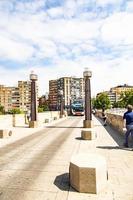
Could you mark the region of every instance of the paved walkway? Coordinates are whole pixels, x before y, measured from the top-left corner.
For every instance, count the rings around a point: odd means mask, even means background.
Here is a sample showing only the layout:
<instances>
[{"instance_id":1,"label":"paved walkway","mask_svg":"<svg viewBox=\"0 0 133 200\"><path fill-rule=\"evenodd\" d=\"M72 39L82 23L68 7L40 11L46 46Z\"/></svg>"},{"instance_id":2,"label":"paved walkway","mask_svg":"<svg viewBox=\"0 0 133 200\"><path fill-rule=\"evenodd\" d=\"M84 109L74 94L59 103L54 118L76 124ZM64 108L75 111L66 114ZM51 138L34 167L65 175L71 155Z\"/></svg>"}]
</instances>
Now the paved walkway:
<instances>
[{"instance_id":1,"label":"paved walkway","mask_svg":"<svg viewBox=\"0 0 133 200\"><path fill-rule=\"evenodd\" d=\"M92 141L85 140L81 140L81 129L83 121L83 118L77 117L68 117L67 119L63 119L49 124L43 128L32 129L19 127L14 129L14 134L7 139L0 139L0 200L133 200L133 153L132 149L124 148L122 147L123 139L120 135L109 127L103 127L100 121L94 118L95 129L97 133L97 139ZM69 163L72 155L76 153L81 153L84 152L95 152L101 154L106 158L108 169L108 177L109 177L106 190L102 192L98 195L81 193L77 192L69 186Z\"/></svg>"}]
</instances>

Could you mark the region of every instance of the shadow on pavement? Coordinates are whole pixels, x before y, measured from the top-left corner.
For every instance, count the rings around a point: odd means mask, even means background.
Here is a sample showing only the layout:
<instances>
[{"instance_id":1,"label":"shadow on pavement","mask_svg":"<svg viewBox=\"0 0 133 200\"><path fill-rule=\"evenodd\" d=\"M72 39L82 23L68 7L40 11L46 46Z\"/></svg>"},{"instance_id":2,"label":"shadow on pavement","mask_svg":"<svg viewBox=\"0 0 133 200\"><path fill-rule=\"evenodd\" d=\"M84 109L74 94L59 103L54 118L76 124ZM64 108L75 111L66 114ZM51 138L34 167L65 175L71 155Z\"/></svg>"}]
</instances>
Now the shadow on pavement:
<instances>
[{"instance_id":1,"label":"shadow on pavement","mask_svg":"<svg viewBox=\"0 0 133 200\"><path fill-rule=\"evenodd\" d=\"M125 148L123 145L124 141L124 135L121 134L123 133L119 133L121 132L117 130L109 124L106 125L108 126L103 126L109 134L115 141L118 145L119 146L99 146L96 148L111 149L109 150L114 149L119 149L123 150L132 151L133 149L133 143L129 138L129 148ZM98 121L102 124L103 124L103 123L102 119L101 119L97 117L96 117Z\"/></svg>"},{"instance_id":2,"label":"shadow on pavement","mask_svg":"<svg viewBox=\"0 0 133 200\"><path fill-rule=\"evenodd\" d=\"M133 148L128 147L130 148L126 148L122 146L98 146L95 148L105 149L114 150L112 149L121 150L133 151Z\"/></svg>"},{"instance_id":3,"label":"shadow on pavement","mask_svg":"<svg viewBox=\"0 0 133 200\"><path fill-rule=\"evenodd\" d=\"M118 146L122 146L124 141L124 135L121 134L118 130L114 129L111 125L107 124L107 126L103 126L109 134L115 141L118 145ZM100 118L96 117L98 121L102 124L103 122Z\"/></svg>"},{"instance_id":4,"label":"shadow on pavement","mask_svg":"<svg viewBox=\"0 0 133 200\"><path fill-rule=\"evenodd\" d=\"M70 187L69 177L69 173L66 173L62 174L58 176L57 175L54 181L54 184L60 189L64 191L69 191Z\"/></svg>"},{"instance_id":5,"label":"shadow on pavement","mask_svg":"<svg viewBox=\"0 0 133 200\"><path fill-rule=\"evenodd\" d=\"M74 139L81 140L85 140L81 137L77 137Z\"/></svg>"},{"instance_id":6,"label":"shadow on pavement","mask_svg":"<svg viewBox=\"0 0 133 200\"><path fill-rule=\"evenodd\" d=\"M74 192L78 192L73 188L71 187L69 179L69 173L65 173L63 174L62 174L58 176L57 175L54 182L54 186L55 184L60 190L65 191Z\"/></svg>"},{"instance_id":7,"label":"shadow on pavement","mask_svg":"<svg viewBox=\"0 0 133 200\"><path fill-rule=\"evenodd\" d=\"M80 127L74 126L76 127L70 126L45 126L45 128L82 128L84 127Z\"/></svg>"},{"instance_id":8,"label":"shadow on pavement","mask_svg":"<svg viewBox=\"0 0 133 200\"><path fill-rule=\"evenodd\" d=\"M15 126L15 128L29 128L29 126L27 125L23 126Z\"/></svg>"}]
</instances>

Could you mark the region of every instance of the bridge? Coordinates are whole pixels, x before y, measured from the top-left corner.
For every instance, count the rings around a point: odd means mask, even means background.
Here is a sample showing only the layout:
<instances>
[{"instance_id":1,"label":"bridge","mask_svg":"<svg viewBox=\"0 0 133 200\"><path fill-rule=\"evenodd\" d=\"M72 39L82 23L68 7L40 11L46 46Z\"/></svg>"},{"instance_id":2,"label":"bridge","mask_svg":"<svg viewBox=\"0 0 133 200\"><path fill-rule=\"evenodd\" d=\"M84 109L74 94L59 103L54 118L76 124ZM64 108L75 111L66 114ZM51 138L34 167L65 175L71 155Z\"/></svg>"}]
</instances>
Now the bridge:
<instances>
[{"instance_id":1,"label":"bridge","mask_svg":"<svg viewBox=\"0 0 133 200\"><path fill-rule=\"evenodd\" d=\"M50 123L43 123L43 125L37 128L30 128L18 125L12 129L13 133L11 137L0 139L0 200L75 200L133 200L133 179L132 175L133 171L133 148L124 148L123 145L124 137L116 130L109 126L104 127L101 120L93 115L94 128L97 133L97 139L89 141L89 140L81 140L81 132L84 117L74 117L70 116L61 119L50 121ZM69 165L71 156L77 153L85 153L94 152L103 155L107 161L108 177L107 185L106 189L99 194L95 195L96 194L79 193L72 188L69 183Z\"/></svg>"}]
</instances>

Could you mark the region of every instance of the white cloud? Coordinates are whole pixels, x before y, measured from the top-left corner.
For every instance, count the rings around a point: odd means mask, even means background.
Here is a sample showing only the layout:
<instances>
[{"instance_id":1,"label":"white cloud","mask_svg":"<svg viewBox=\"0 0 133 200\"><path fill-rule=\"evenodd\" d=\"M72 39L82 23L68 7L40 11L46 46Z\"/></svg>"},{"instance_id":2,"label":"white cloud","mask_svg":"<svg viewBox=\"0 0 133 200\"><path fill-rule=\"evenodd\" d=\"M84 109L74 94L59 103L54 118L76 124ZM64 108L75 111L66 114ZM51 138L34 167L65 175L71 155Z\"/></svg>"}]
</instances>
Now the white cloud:
<instances>
[{"instance_id":1,"label":"white cloud","mask_svg":"<svg viewBox=\"0 0 133 200\"><path fill-rule=\"evenodd\" d=\"M124 1L122 0L96 0L96 2L98 5L105 6L109 4L119 5L120 4Z\"/></svg>"},{"instance_id":2,"label":"white cloud","mask_svg":"<svg viewBox=\"0 0 133 200\"><path fill-rule=\"evenodd\" d=\"M19 41L20 42L18 42L13 39L12 38L0 35L0 57L5 59L9 59L17 61L19 61L23 62L28 59L33 55L34 51L33 47L23 43Z\"/></svg>"},{"instance_id":3,"label":"white cloud","mask_svg":"<svg viewBox=\"0 0 133 200\"><path fill-rule=\"evenodd\" d=\"M133 29L132 24L133 18L133 14L126 13L122 12L124 13L118 13L111 16L106 19L105 20L101 29L101 33L103 41L106 42L111 45L126 44L133 44Z\"/></svg>"},{"instance_id":4,"label":"white cloud","mask_svg":"<svg viewBox=\"0 0 133 200\"><path fill-rule=\"evenodd\" d=\"M30 13L28 12L34 13L35 12L43 6L44 6L46 1L44 0L33 0L28 2L24 1L26 2L16 1L16 6L15 7L18 13L19 12L26 12Z\"/></svg>"},{"instance_id":5,"label":"white cloud","mask_svg":"<svg viewBox=\"0 0 133 200\"><path fill-rule=\"evenodd\" d=\"M48 13L49 16L53 18L57 18L63 16L64 15L63 8L61 7L56 7L48 9L47 13Z\"/></svg>"},{"instance_id":6,"label":"white cloud","mask_svg":"<svg viewBox=\"0 0 133 200\"><path fill-rule=\"evenodd\" d=\"M24 3L17 1L17 6L13 9L16 11L10 12L13 8L11 2L7 9L4 7L8 4L3 4L0 14L0 56L6 63L6 59L13 61L26 62L26 66L21 70L19 65L15 70L8 69L13 67L12 65L7 68L1 64L1 83L6 84L9 76L10 76L9 85L13 85L19 80L26 80L31 70L33 70L38 74L39 82L40 94L44 94L48 89L48 81L51 79L55 79L64 76L72 76L83 77L83 72L85 67L90 67L93 73L92 80L92 95L103 90L109 90L110 87L125 83L132 84L132 73L127 73L131 71L133 63L132 53L133 47L133 27L132 29L133 14L127 12L132 4L127 3L127 11L117 13L116 11L109 15L108 10L104 10L102 14L104 14L99 16L94 7L90 8L96 1L96 5L105 7L110 4L114 6L119 5L123 0L80 0L76 1L72 0L65 1L64 5L57 7L51 7L46 10L44 7L45 1L41 0L35 0L28 3L28 1ZM13 76L15 71L16 77ZM101 20L101 16L105 18ZM47 64L49 60L52 62ZM27 66L28 62L31 66ZM44 62L42 65L42 59Z\"/></svg>"},{"instance_id":7,"label":"white cloud","mask_svg":"<svg viewBox=\"0 0 133 200\"><path fill-rule=\"evenodd\" d=\"M128 1L130 2L127 2L126 9L126 11L131 12L133 12L133 2L132 1Z\"/></svg>"}]
</instances>

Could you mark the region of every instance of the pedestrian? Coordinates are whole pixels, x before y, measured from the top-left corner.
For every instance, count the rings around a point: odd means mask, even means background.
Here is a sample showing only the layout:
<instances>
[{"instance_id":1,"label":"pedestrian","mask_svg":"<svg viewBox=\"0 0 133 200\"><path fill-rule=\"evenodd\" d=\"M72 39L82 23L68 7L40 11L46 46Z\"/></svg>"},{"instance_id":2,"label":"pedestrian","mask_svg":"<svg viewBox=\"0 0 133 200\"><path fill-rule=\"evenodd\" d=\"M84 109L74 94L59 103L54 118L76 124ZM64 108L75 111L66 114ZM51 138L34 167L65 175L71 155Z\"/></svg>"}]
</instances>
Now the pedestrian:
<instances>
[{"instance_id":1,"label":"pedestrian","mask_svg":"<svg viewBox=\"0 0 133 200\"><path fill-rule=\"evenodd\" d=\"M127 147L128 147L128 138L130 134L133 134L133 106L132 105L128 105L127 107L127 111L124 113L123 117L124 123L123 124L123 128L126 128L125 139L124 146Z\"/></svg>"},{"instance_id":2,"label":"pedestrian","mask_svg":"<svg viewBox=\"0 0 133 200\"><path fill-rule=\"evenodd\" d=\"M104 109L102 112L102 118L104 122L104 124L102 125L107 126L106 119L107 121L107 117Z\"/></svg>"},{"instance_id":3,"label":"pedestrian","mask_svg":"<svg viewBox=\"0 0 133 200\"><path fill-rule=\"evenodd\" d=\"M27 117L28 123L30 120L30 118L31 114L29 109L27 112Z\"/></svg>"}]
</instances>

